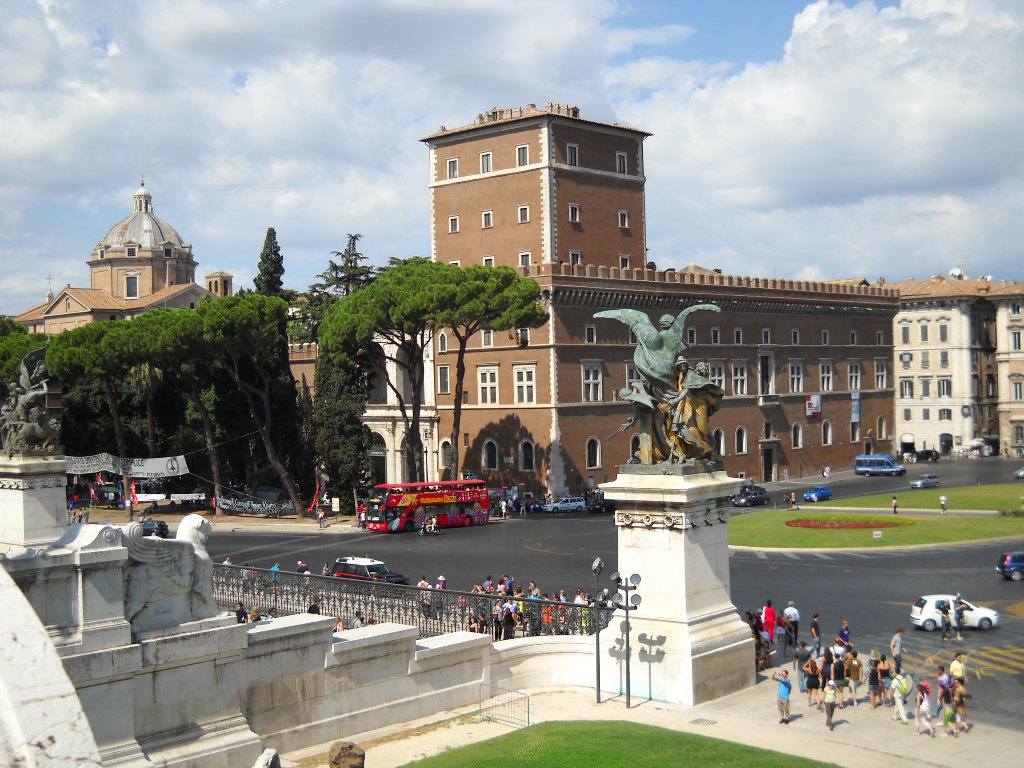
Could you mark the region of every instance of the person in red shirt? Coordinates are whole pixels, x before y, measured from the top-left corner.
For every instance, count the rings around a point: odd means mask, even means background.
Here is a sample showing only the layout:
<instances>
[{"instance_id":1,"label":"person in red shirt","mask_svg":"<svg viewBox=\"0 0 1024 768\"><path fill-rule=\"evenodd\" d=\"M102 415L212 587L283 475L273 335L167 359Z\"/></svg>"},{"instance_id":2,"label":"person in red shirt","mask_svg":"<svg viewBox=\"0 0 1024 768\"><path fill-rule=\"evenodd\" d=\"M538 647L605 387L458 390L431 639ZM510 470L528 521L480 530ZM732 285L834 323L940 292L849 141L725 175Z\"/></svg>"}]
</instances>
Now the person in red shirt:
<instances>
[{"instance_id":1,"label":"person in red shirt","mask_svg":"<svg viewBox=\"0 0 1024 768\"><path fill-rule=\"evenodd\" d=\"M776 623L776 615L771 600L767 600L766 604L762 610L762 616L763 624L768 636L767 640L770 646L774 639L774 631Z\"/></svg>"}]
</instances>

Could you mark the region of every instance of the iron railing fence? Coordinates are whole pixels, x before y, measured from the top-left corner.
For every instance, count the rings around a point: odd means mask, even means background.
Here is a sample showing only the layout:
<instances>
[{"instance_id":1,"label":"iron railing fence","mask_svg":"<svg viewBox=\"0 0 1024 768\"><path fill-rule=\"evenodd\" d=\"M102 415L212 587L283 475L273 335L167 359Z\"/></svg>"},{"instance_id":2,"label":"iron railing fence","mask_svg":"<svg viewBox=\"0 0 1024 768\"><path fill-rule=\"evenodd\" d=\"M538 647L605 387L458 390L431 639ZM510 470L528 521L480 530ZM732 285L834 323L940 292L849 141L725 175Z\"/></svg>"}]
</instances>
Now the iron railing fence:
<instances>
[{"instance_id":1,"label":"iron railing fence","mask_svg":"<svg viewBox=\"0 0 1024 768\"><path fill-rule=\"evenodd\" d=\"M481 683L479 687L479 708L478 715L480 720L489 720L503 723L515 727L528 727L530 723L530 696L524 693L489 684Z\"/></svg>"},{"instance_id":2,"label":"iron railing fence","mask_svg":"<svg viewBox=\"0 0 1024 768\"><path fill-rule=\"evenodd\" d=\"M315 598L319 598L321 615L338 617L348 627L358 611L364 623L392 622L417 627L421 638L462 630L489 633L495 640L544 635L587 635L608 625L613 611L609 608L542 600L517 599L520 609L516 622L502 621L502 605L507 599L498 595L426 588L375 581L367 582L338 577L265 570L232 565L214 564L213 593L218 606L231 610L240 601L248 612L257 606L264 616L274 607L280 616L306 612Z\"/></svg>"}]
</instances>

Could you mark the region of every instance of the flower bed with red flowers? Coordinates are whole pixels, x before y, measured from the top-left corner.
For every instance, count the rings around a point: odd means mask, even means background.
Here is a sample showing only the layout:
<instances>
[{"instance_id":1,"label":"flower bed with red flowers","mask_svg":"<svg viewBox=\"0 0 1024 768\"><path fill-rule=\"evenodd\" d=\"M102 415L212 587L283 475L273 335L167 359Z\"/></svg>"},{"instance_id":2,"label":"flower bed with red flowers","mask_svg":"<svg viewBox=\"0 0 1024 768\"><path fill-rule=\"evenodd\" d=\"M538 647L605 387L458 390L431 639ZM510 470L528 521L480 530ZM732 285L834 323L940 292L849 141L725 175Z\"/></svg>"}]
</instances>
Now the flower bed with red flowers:
<instances>
[{"instance_id":1,"label":"flower bed with red flowers","mask_svg":"<svg viewBox=\"0 0 1024 768\"><path fill-rule=\"evenodd\" d=\"M791 527L817 529L871 529L896 527L912 524L913 521L905 520L896 521L892 520L834 519L794 519L786 521L786 525Z\"/></svg>"}]
</instances>

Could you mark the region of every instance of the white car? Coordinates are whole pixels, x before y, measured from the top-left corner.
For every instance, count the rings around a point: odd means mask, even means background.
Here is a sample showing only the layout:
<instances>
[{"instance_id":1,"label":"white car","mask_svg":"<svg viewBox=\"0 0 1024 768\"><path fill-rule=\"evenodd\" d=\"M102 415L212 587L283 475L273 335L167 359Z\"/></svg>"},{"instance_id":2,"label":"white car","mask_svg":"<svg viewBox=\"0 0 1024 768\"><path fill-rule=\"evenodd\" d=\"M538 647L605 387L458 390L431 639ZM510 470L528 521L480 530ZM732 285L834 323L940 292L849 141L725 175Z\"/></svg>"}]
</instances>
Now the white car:
<instances>
[{"instance_id":1,"label":"white car","mask_svg":"<svg viewBox=\"0 0 1024 768\"><path fill-rule=\"evenodd\" d=\"M1024 466L1015 471L1013 475L1015 479L1024 479Z\"/></svg>"},{"instance_id":2,"label":"white car","mask_svg":"<svg viewBox=\"0 0 1024 768\"><path fill-rule=\"evenodd\" d=\"M544 511L549 512L578 511L584 511L587 507L586 500L582 497L564 497L559 500L550 504L544 505Z\"/></svg>"},{"instance_id":3,"label":"white car","mask_svg":"<svg viewBox=\"0 0 1024 768\"><path fill-rule=\"evenodd\" d=\"M952 607L956 599L955 595L927 595L919 598L911 608L910 618L912 623L919 628L929 632L941 627L941 617L937 607L942 601L948 601ZM961 598L967 609L964 613L964 628L989 629L999 626L999 616L996 611L974 604ZM951 625L955 627L955 616L951 607L950 614Z\"/></svg>"}]
</instances>

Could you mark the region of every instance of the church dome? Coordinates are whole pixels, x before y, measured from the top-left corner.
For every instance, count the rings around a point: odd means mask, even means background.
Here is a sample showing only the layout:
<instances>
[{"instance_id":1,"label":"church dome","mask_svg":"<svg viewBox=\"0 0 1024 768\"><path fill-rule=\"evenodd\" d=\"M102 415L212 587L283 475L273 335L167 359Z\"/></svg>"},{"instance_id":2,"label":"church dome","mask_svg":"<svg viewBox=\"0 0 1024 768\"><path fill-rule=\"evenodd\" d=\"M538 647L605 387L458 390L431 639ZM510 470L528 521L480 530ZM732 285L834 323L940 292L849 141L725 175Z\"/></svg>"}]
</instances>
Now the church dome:
<instances>
[{"instance_id":1,"label":"church dome","mask_svg":"<svg viewBox=\"0 0 1024 768\"><path fill-rule=\"evenodd\" d=\"M133 196L133 210L132 214L118 222L110 228L97 245L97 249L122 249L128 243L134 243L145 249L169 244L173 248L188 248L178 233L170 224L153 213L152 198L143 183Z\"/></svg>"}]
</instances>

